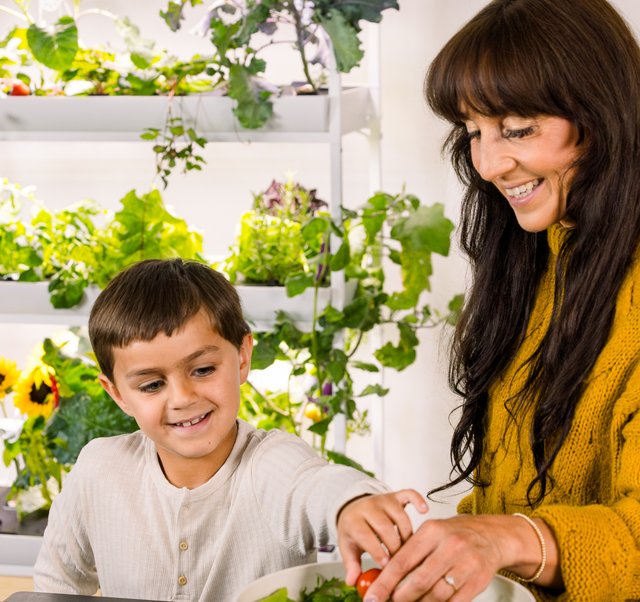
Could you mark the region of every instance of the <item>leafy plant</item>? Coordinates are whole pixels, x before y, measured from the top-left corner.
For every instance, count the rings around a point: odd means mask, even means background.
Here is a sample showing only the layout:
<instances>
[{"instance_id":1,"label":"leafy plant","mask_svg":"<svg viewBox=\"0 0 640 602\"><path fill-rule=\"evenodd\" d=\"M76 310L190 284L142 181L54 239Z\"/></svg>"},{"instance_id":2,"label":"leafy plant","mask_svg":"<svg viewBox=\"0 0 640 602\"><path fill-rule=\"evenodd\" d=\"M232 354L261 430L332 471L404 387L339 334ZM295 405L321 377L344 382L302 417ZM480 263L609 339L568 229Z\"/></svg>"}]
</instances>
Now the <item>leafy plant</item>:
<instances>
[{"instance_id":1,"label":"leafy plant","mask_svg":"<svg viewBox=\"0 0 640 602\"><path fill-rule=\"evenodd\" d=\"M18 516L21 521L33 513L46 514L50 507L53 499L62 488L64 475L76 461L81 449L94 438L130 433L139 430L135 420L122 412L106 393L97 379L100 372L87 339L77 334L78 330L74 328L79 352L73 356L64 354L61 348L49 339L45 339L43 362L54 371L59 394L59 403L47 421L43 415L28 418L24 424L20 436L14 441L5 441L4 462L7 466L12 462L16 465L17 477L12 486L9 498L17 501Z\"/></svg>"},{"instance_id":2,"label":"leafy plant","mask_svg":"<svg viewBox=\"0 0 640 602\"><path fill-rule=\"evenodd\" d=\"M259 128L271 117L273 109L271 99L275 91L263 83L259 76L266 71L266 62L257 56L274 42L255 48L256 34L273 36L280 25L292 26L296 37L291 43L299 53L306 78L313 91L317 91L319 82L326 77L323 71L317 79L311 76L310 65L317 64L328 70L331 45L335 56L338 70L346 73L359 64L364 54L358 36L361 20L379 22L382 18L382 11L389 8L399 9L397 0L313 0L216 0L198 27L201 36L210 36L215 53L206 72L217 80L228 82L228 95L237 102L234 112L240 124L246 128ZM184 6L200 4L202 0L182 0L178 2L170 1L167 10L160 13L173 31L179 30L184 20ZM316 48L314 56L306 56L309 46Z\"/></svg>"},{"instance_id":3,"label":"leafy plant","mask_svg":"<svg viewBox=\"0 0 640 602\"><path fill-rule=\"evenodd\" d=\"M11 489L7 499L15 499L17 503L18 518L22 521L36 510L46 513L51 506L52 500L62 487L62 475L65 469L56 459L53 451L66 445L65 440L47 437L44 432L45 420L44 416L37 416L26 421L17 440L4 442L3 458L5 465L9 466L11 462L15 464L18 476ZM44 503L37 504L37 508L24 503L20 496L36 487Z\"/></svg>"},{"instance_id":4,"label":"leafy plant","mask_svg":"<svg viewBox=\"0 0 640 602\"><path fill-rule=\"evenodd\" d=\"M96 284L102 288L121 270L132 263L145 259L179 257L202 260L202 236L173 214L164 204L158 190L139 196L133 190L121 200L122 208L100 228L97 224L98 218L106 215L93 202L83 201L59 211L51 211L33 197L31 192L26 193L19 187L4 181L0 186L0 200L5 199L0 206L0 275L6 279L25 281L48 281L52 305L57 308L69 308L80 302L85 288L90 284ZM18 214L25 200L31 203L33 217L29 226L18 220Z\"/></svg>"},{"instance_id":5,"label":"leafy plant","mask_svg":"<svg viewBox=\"0 0 640 602\"><path fill-rule=\"evenodd\" d=\"M254 210L242 217L239 235L225 266L233 281L242 276L246 281L285 285L289 296L296 296L308 289L313 289L313 321L311 332L303 332L288 315L279 311L272 331L254 334L257 341L252 360L252 369L266 369L276 361L290 362L289 380L305 375L313 377L307 393L308 401L302 411L314 421L308 430L320 436L320 451L335 462L349 464L351 460L324 449L328 427L337 415L345 414L351 431L366 430L366 417L358 411L357 400L368 395L384 396L389 392L378 385L368 385L358 392L354 390L353 370L378 373L381 366L401 371L415 362L418 330L456 321L462 302L462 296L453 297L444 313L428 304L421 305L422 294L430 291L431 254L448 255L453 224L444 216L442 205L423 207L415 196L403 193L395 196L377 193L357 211L343 209L344 221L336 225L327 213L311 209L310 193L289 179L285 184L274 183L265 193L255 196ZM329 282L332 272L344 271L346 282L357 284L355 297L342 309L329 305L321 311L318 304L318 291ZM373 328L382 325L394 325L399 336L396 344L389 342L373 352L377 363L359 361L355 355L362 341ZM403 275L403 290L391 293L385 292L385 270L389 262L399 265ZM337 345L337 337L344 336L346 345ZM260 395L268 404L269 395L264 393Z\"/></svg>"}]
</instances>

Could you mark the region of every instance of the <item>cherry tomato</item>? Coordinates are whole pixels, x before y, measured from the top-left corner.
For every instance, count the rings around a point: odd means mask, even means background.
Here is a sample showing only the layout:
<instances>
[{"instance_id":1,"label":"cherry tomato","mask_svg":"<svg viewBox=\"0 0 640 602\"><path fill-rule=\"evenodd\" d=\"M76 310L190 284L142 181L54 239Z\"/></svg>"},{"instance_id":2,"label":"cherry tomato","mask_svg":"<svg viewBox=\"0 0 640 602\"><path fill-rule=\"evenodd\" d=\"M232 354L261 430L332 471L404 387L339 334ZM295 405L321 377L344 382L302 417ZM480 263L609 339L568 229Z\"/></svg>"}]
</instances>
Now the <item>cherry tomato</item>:
<instances>
[{"instance_id":1,"label":"cherry tomato","mask_svg":"<svg viewBox=\"0 0 640 602\"><path fill-rule=\"evenodd\" d=\"M366 571L360 575L357 581L357 591L360 597L364 599L366 593L370 586L381 573L381 569L373 568Z\"/></svg>"},{"instance_id":2,"label":"cherry tomato","mask_svg":"<svg viewBox=\"0 0 640 602\"><path fill-rule=\"evenodd\" d=\"M10 95L15 96L26 96L30 95L30 90L28 86L22 81L17 81L19 82L14 83Z\"/></svg>"}]
</instances>

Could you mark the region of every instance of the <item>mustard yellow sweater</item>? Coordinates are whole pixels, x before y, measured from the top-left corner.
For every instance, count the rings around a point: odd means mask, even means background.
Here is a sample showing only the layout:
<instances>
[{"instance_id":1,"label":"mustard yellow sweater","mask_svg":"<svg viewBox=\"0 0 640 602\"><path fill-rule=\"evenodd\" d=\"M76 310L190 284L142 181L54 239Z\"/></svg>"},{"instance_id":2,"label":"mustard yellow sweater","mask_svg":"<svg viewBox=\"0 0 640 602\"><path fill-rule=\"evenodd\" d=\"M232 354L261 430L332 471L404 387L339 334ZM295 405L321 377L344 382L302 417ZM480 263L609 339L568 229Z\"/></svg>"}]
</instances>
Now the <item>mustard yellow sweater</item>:
<instances>
[{"instance_id":1,"label":"mustard yellow sweater","mask_svg":"<svg viewBox=\"0 0 640 602\"><path fill-rule=\"evenodd\" d=\"M548 326L552 310L555 281L554 264L565 230L558 224L548 230L548 240L551 250L549 263L543 277L525 340L510 367L490 391L484 454L478 470L481 478L491 482L487 488L476 488L459 503L459 513L490 514L524 513L543 519L555 533L560 550L561 566L566 588L562 594L534 586L530 588L538 600L570 602L621 602L640 599L640 261L637 256L619 292L615 316L610 336L585 384L585 390L577 408L571 430L551 470L555 485L542 504L533 513L526 503L526 488L536 474L528 437L531 415L524 418L519 446L517 431L505 408L505 402L513 392L521 390L526 376L517 370L539 344Z\"/></svg>"}]
</instances>

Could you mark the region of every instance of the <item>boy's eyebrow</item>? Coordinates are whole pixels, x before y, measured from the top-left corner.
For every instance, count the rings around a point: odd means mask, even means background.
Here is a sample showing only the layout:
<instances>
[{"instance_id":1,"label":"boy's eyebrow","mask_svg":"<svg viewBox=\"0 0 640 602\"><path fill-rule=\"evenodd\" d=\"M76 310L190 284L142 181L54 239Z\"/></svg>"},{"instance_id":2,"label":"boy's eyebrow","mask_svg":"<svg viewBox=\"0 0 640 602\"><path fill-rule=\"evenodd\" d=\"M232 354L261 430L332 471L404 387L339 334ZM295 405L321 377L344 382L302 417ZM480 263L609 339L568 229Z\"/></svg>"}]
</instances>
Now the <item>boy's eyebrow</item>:
<instances>
[{"instance_id":1,"label":"boy's eyebrow","mask_svg":"<svg viewBox=\"0 0 640 602\"><path fill-rule=\"evenodd\" d=\"M216 352L220 350L216 345L206 345L188 356L181 360L180 365L184 365L196 359L202 355L212 352Z\"/></svg>"},{"instance_id":2,"label":"boy's eyebrow","mask_svg":"<svg viewBox=\"0 0 640 602\"><path fill-rule=\"evenodd\" d=\"M180 361L179 365L183 366L203 355L207 353L220 351L219 347L215 345L207 345L194 352ZM158 368L142 368L144 369L133 370L127 373L124 377L128 379L133 377L156 373L162 371Z\"/></svg>"}]
</instances>

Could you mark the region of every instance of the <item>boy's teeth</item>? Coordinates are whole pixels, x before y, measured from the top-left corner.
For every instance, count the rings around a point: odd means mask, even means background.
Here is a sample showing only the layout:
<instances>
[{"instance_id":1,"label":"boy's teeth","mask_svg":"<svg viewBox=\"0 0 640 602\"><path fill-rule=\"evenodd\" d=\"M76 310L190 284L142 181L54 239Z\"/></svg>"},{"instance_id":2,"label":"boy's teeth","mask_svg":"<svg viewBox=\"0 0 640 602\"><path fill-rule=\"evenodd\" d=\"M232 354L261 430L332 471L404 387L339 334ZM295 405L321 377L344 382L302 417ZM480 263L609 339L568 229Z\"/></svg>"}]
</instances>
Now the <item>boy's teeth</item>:
<instances>
[{"instance_id":1,"label":"boy's teeth","mask_svg":"<svg viewBox=\"0 0 640 602\"><path fill-rule=\"evenodd\" d=\"M174 423L177 425L175 426L181 426L186 427L199 423L203 418L207 416L207 414L205 414L189 422L178 423Z\"/></svg>"},{"instance_id":2,"label":"boy's teeth","mask_svg":"<svg viewBox=\"0 0 640 602\"><path fill-rule=\"evenodd\" d=\"M515 198L520 198L528 194L535 188L539 185L540 181L536 179L526 184L521 186L508 189L505 189L508 195Z\"/></svg>"}]
</instances>

